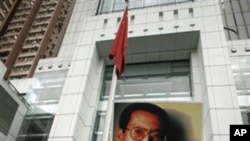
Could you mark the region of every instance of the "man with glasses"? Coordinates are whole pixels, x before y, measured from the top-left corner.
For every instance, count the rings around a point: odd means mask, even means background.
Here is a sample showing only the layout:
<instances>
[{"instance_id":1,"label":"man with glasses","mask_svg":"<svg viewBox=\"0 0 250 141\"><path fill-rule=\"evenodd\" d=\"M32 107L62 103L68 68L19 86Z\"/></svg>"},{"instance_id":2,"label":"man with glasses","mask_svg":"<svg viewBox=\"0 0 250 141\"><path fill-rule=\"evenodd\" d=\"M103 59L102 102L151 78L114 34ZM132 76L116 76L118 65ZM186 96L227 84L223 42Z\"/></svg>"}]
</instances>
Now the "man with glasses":
<instances>
[{"instance_id":1,"label":"man with glasses","mask_svg":"<svg viewBox=\"0 0 250 141\"><path fill-rule=\"evenodd\" d=\"M157 106L153 104L147 103L133 103L126 107L122 112L119 119L119 128L116 133L115 140L118 141L166 141L167 139L167 135L166 135L168 123L168 119L169 119L167 114L164 110Z\"/></svg>"}]
</instances>

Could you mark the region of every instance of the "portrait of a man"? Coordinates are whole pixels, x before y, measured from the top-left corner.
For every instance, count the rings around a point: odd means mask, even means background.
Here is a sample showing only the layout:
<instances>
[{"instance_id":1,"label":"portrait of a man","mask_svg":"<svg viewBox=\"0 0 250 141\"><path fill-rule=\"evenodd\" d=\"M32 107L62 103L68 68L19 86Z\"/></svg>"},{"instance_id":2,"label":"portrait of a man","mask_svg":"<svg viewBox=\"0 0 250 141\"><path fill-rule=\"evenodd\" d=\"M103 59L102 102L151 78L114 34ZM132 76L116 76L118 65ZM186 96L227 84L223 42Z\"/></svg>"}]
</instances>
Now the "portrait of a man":
<instances>
[{"instance_id":1,"label":"portrait of a man","mask_svg":"<svg viewBox=\"0 0 250 141\"><path fill-rule=\"evenodd\" d=\"M190 122L190 117L184 113L179 111L178 112L174 109L166 109L166 105L162 104L144 103L115 103L114 123L113 134L113 140L116 141L192 141L200 141L200 138L195 137L193 130L193 126Z\"/></svg>"}]
</instances>

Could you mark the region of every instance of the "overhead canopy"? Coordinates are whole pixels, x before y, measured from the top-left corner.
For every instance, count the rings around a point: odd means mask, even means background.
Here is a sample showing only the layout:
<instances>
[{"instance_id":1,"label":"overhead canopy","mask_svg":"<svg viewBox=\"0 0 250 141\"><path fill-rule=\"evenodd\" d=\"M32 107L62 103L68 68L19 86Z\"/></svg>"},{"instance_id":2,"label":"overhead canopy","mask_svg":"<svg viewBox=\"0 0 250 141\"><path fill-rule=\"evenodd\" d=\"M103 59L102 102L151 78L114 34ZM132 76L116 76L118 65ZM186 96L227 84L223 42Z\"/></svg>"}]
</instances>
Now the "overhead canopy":
<instances>
[{"instance_id":1,"label":"overhead canopy","mask_svg":"<svg viewBox=\"0 0 250 141\"><path fill-rule=\"evenodd\" d=\"M137 37L133 37L128 39L128 46L126 56L126 64L135 63L151 62L156 61L164 61L173 60L188 59L190 56L191 50L197 48L199 39L200 32L198 31L193 31L189 32L185 32L168 34L162 34L146 36ZM113 42L113 40L108 40L104 41L100 41L96 42L98 53L100 57L104 58L105 61L107 65L111 65L113 61L108 59L109 52Z\"/></svg>"}]
</instances>

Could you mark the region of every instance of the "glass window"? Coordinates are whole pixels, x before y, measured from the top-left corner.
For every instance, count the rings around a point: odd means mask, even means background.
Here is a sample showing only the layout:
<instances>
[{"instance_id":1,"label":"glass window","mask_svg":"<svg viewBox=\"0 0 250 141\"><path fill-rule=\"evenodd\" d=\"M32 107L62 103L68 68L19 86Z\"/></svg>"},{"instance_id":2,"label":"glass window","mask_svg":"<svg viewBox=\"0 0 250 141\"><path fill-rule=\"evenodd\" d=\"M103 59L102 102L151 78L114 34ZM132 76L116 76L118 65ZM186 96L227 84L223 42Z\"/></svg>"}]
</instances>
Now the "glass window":
<instances>
[{"instance_id":1,"label":"glass window","mask_svg":"<svg viewBox=\"0 0 250 141\"><path fill-rule=\"evenodd\" d=\"M193 0L129 0L129 9L140 8L151 6L159 6L163 4L172 4L178 2L178 3L191 1ZM123 10L125 6L125 2L122 0L101 0L101 6L99 10L99 13L105 13L117 11Z\"/></svg>"},{"instance_id":2,"label":"glass window","mask_svg":"<svg viewBox=\"0 0 250 141\"><path fill-rule=\"evenodd\" d=\"M130 0L129 3L129 8L133 9L134 8L144 7L143 6L143 0Z\"/></svg>"},{"instance_id":3,"label":"glass window","mask_svg":"<svg viewBox=\"0 0 250 141\"><path fill-rule=\"evenodd\" d=\"M98 111L97 114L95 123L94 130L93 134L92 141L102 141L103 132L104 128L105 120L106 112L104 111Z\"/></svg>"},{"instance_id":4,"label":"glass window","mask_svg":"<svg viewBox=\"0 0 250 141\"><path fill-rule=\"evenodd\" d=\"M241 114L242 114L243 124L248 124L249 126L250 122L250 110L246 110L242 109Z\"/></svg>"},{"instance_id":5,"label":"glass window","mask_svg":"<svg viewBox=\"0 0 250 141\"><path fill-rule=\"evenodd\" d=\"M226 36L228 40L248 39L250 38L249 26L248 22L249 20L244 16L249 15L250 7L246 4L248 0L220 0L221 6L221 10L223 15L225 19L223 21Z\"/></svg>"},{"instance_id":6,"label":"glass window","mask_svg":"<svg viewBox=\"0 0 250 141\"><path fill-rule=\"evenodd\" d=\"M145 7L158 5L159 4L159 0L144 0L144 5Z\"/></svg>"},{"instance_id":7,"label":"glass window","mask_svg":"<svg viewBox=\"0 0 250 141\"><path fill-rule=\"evenodd\" d=\"M47 141L48 139L48 135L43 135L39 136L19 136L16 141Z\"/></svg>"},{"instance_id":8,"label":"glass window","mask_svg":"<svg viewBox=\"0 0 250 141\"><path fill-rule=\"evenodd\" d=\"M106 112L99 111L97 114L96 120L97 120L95 124L95 130L98 131L103 131L104 129L104 124L105 120Z\"/></svg>"},{"instance_id":9,"label":"glass window","mask_svg":"<svg viewBox=\"0 0 250 141\"><path fill-rule=\"evenodd\" d=\"M54 117L53 115L47 114L43 114L38 115L30 115L26 116L23 122L18 136L17 141L47 141L48 137L52 124Z\"/></svg>"},{"instance_id":10,"label":"glass window","mask_svg":"<svg viewBox=\"0 0 250 141\"><path fill-rule=\"evenodd\" d=\"M113 11L116 11L124 9L125 5L125 2L122 0L118 0L120 1L115 0L114 3Z\"/></svg>"},{"instance_id":11,"label":"glass window","mask_svg":"<svg viewBox=\"0 0 250 141\"><path fill-rule=\"evenodd\" d=\"M175 61L173 62L161 62L142 64L137 64L127 65L124 73L122 77L118 80L117 85L115 99L137 98L143 98L172 97L178 95L178 96L189 97L191 96L190 82L189 67L189 61ZM103 100L108 99L110 89L111 81L111 76L113 69L112 67L107 67L106 72L101 99Z\"/></svg>"},{"instance_id":12,"label":"glass window","mask_svg":"<svg viewBox=\"0 0 250 141\"><path fill-rule=\"evenodd\" d=\"M240 56L238 57L233 57L231 58L233 74L237 92L239 104L241 109L243 122L245 124L249 124L250 112L250 64L250 56Z\"/></svg>"},{"instance_id":13,"label":"glass window","mask_svg":"<svg viewBox=\"0 0 250 141\"><path fill-rule=\"evenodd\" d=\"M46 72L36 73L34 76L32 80L32 84L28 93L25 98L28 103L29 103L30 107L28 110L24 119L17 138L17 141L47 141L50 131L54 117L54 113L55 113L62 90L67 74L68 70L59 70L57 71Z\"/></svg>"}]
</instances>

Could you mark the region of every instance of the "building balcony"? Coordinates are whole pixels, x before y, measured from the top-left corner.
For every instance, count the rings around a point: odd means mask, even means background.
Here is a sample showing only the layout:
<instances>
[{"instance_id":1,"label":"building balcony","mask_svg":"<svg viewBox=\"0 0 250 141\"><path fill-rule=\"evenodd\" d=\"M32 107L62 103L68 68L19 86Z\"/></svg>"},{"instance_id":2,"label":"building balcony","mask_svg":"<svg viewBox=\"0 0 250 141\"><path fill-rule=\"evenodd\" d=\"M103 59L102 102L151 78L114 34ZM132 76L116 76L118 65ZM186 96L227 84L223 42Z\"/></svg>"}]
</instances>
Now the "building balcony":
<instances>
[{"instance_id":1,"label":"building balcony","mask_svg":"<svg viewBox=\"0 0 250 141\"><path fill-rule=\"evenodd\" d=\"M8 55L6 56L2 56L0 52L0 61L2 61L4 63L7 61Z\"/></svg>"},{"instance_id":2,"label":"building balcony","mask_svg":"<svg viewBox=\"0 0 250 141\"><path fill-rule=\"evenodd\" d=\"M14 3L13 1L15 0L11 1L13 0L9 0L9 2L12 6Z\"/></svg>"},{"instance_id":3,"label":"building balcony","mask_svg":"<svg viewBox=\"0 0 250 141\"><path fill-rule=\"evenodd\" d=\"M2 38L2 40L7 41L13 40L17 39L17 35L15 34L9 35L11 34L7 35L4 35Z\"/></svg>"},{"instance_id":4,"label":"building balcony","mask_svg":"<svg viewBox=\"0 0 250 141\"><path fill-rule=\"evenodd\" d=\"M29 37L25 40L29 41L33 41L42 40L43 38L43 36L31 36L33 37Z\"/></svg>"},{"instance_id":5,"label":"building balcony","mask_svg":"<svg viewBox=\"0 0 250 141\"><path fill-rule=\"evenodd\" d=\"M32 28L29 33L37 33L42 31L42 28L36 27L37 28Z\"/></svg>"},{"instance_id":6,"label":"building balcony","mask_svg":"<svg viewBox=\"0 0 250 141\"><path fill-rule=\"evenodd\" d=\"M43 1L42 6L52 6L50 5L55 6L57 3L57 1Z\"/></svg>"},{"instance_id":7,"label":"building balcony","mask_svg":"<svg viewBox=\"0 0 250 141\"><path fill-rule=\"evenodd\" d=\"M18 25L16 26L12 26L7 29L10 30L20 29L24 26L22 25Z\"/></svg>"},{"instance_id":8,"label":"building balcony","mask_svg":"<svg viewBox=\"0 0 250 141\"><path fill-rule=\"evenodd\" d=\"M50 14L42 14L44 15L41 14L36 17L36 19L47 19L52 17L52 13Z\"/></svg>"},{"instance_id":9,"label":"building balcony","mask_svg":"<svg viewBox=\"0 0 250 141\"><path fill-rule=\"evenodd\" d=\"M7 2L2 2L2 3L4 7L7 11L11 11L10 10L7 4L5 3Z\"/></svg>"},{"instance_id":10,"label":"building balcony","mask_svg":"<svg viewBox=\"0 0 250 141\"><path fill-rule=\"evenodd\" d=\"M28 60L30 61L19 61L15 63L15 67L29 66L31 66L33 62L33 60Z\"/></svg>"},{"instance_id":11,"label":"building balcony","mask_svg":"<svg viewBox=\"0 0 250 141\"><path fill-rule=\"evenodd\" d=\"M31 12L30 11L29 9L18 9L16 15L27 15Z\"/></svg>"},{"instance_id":12,"label":"building balcony","mask_svg":"<svg viewBox=\"0 0 250 141\"><path fill-rule=\"evenodd\" d=\"M11 40L9 41L2 41L1 40L0 45L6 46L10 46L14 44L15 42L15 40Z\"/></svg>"},{"instance_id":13,"label":"building balcony","mask_svg":"<svg viewBox=\"0 0 250 141\"><path fill-rule=\"evenodd\" d=\"M23 22L23 24L26 19L26 17L18 17L14 18L11 22L11 23L22 22Z\"/></svg>"},{"instance_id":14,"label":"building balcony","mask_svg":"<svg viewBox=\"0 0 250 141\"><path fill-rule=\"evenodd\" d=\"M27 16L29 13L29 11L17 11L17 13L15 13L15 16Z\"/></svg>"},{"instance_id":15,"label":"building balcony","mask_svg":"<svg viewBox=\"0 0 250 141\"><path fill-rule=\"evenodd\" d=\"M41 22L39 21L40 22L35 22L33 26L43 26L43 28L47 26L50 22L49 20Z\"/></svg>"},{"instance_id":16,"label":"building balcony","mask_svg":"<svg viewBox=\"0 0 250 141\"><path fill-rule=\"evenodd\" d=\"M19 32L8 32L3 36L7 36L5 37L10 36L18 36Z\"/></svg>"},{"instance_id":17,"label":"building balcony","mask_svg":"<svg viewBox=\"0 0 250 141\"><path fill-rule=\"evenodd\" d=\"M10 75L10 77L14 77L23 76L27 76L29 72L29 70L25 70L27 71L12 71Z\"/></svg>"},{"instance_id":18,"label":"building balcony","mask_svg":"<svg viewBox=\"0 0 250 141\"><path fill-rule=\"evenodd\" d=\"M36 56L37 52L30 52L28 53L23 53L18 56L20 57L29 57Z\"/></svg>"},{"instance_id":19,"label":"building balcony","mask_svg":"<svg viewBox=\"0 0 250 141\"><path fill-rule=\"evenodd\" d=\"M13 49L10 47L3 47L5 48L0 48L0 53L3 52L9 52Z\"/></svg>"},{"instance_id":20,"label":"building balcony","mask_svg":"<svg viewBox=\"0 0 250 141\"><path fill-rule=\"evenodd\" d=\"M48 14L53 13L54 9L55 8L43 8L39 10L39 14L43 14L48 13Z\"/></svg>"},{"instance_id":21,"label":"building balcony","mask_svg":"<svg viewBox=\"0 0 250 141\"><path fill-rule=\"evenodd\" d=\"M4 12L1 8L0 10L0 14L4 19L6 16L6 12Z\"/></svg>"},{"instance_id":22,"label":"building balcony","mask_svg":"<svg viewBox=\"0 0 250 141\"><path fill-rule=\"evenodd\" d=\"M31 10L31 6L21 6L23 7L19 7L18 10L26 10L24 11L28 10Z\"/></svg>"},{"instance_id":23,"label":"building balcony","mask_svg":"<svg viewBox=\"0 0 250 141\"><path fill-rule=\"evenodd\" d=\"M23 46L23 49L29 49L38 48L39 46L39 44L27 44Z\"/></svg>"}]
</instances>

